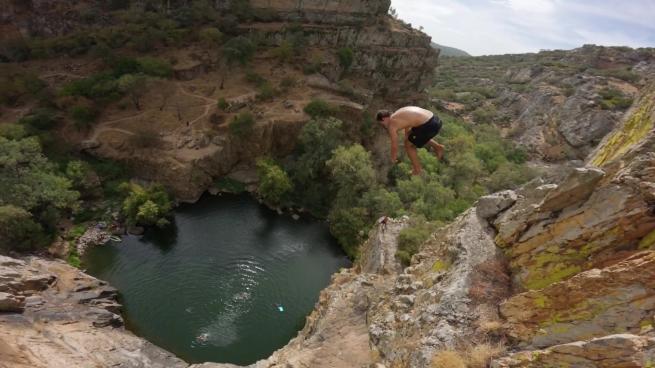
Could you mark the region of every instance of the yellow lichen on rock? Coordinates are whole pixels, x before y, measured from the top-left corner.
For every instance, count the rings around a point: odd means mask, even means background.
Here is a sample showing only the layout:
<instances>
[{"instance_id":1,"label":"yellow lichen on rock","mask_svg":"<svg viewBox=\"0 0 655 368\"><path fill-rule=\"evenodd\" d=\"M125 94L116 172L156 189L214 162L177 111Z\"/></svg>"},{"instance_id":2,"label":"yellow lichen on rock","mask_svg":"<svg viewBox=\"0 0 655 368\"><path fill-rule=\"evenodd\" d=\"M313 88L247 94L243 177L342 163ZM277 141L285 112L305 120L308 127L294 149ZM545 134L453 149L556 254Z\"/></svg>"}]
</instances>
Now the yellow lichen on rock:
<instances>
[{"instance_id":1,"label":"yellow lichen on rock","mask_svg":"<svg viewBox=\"0 0 655 368\"><path fill-rule=\"evenodd\" d=\"M645 93L640 102L621 128L614 131L601 145L589 162L592 164L599 167L619 157L629 150L633 146L639 142L652 130L655 125L655 92Z\"/></svg>"}]
</instances>

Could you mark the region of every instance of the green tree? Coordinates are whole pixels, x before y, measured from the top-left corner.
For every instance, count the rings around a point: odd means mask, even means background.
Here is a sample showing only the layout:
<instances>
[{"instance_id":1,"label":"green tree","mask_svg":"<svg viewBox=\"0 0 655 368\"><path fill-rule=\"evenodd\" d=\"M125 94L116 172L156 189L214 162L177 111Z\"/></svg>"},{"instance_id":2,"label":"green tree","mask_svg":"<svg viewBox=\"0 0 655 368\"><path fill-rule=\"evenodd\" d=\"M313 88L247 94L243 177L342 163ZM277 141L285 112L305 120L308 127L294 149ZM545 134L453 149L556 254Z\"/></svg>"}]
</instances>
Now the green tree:
<instances>
[{"instance_id":1,"label":"green tree","mask_svg":"<svg viewBox=\"0 0 655 368\"><path fill-rule=\"evenodd\" d=\"M207 47L217 47L222 42L223 36L222 32L218 28L212 27L207 27L200 30L199 35L198 35L201 42Z\"/></svg>"},{"instance_id":2,"label":"green tree","mask_svg":"<svg viewBox=\"0 0 655 368\"><path fill-rule=\"evenodd\" d=\"M354 59L354 53L352 49L347 47L338 49L337 54L341 68L342 66L342 71L345 72L349 70L353 63Z\"/></svg>"},{"instance_id":3,"label":"green tree","mask_svg":"<svg viewBox=\"0 0 655 368\"><path fill-rule=\"evenodd\" d=\"M367 209L360 207L352 207L344 208L336 207L331 210L328 218L331 232L339 242L348 256L352 259L356 259L359 254L359 245L364 241L367 227L370 226L369 221L368 213Z\"/></svg>"},{"instance_id":4,"label":"green tree","mask_svg":"<svg viewBox=\"0 0 655 368\"><path fill-rule=\"evenodd\" d=\"M42 244L47 235L54 233L56 222L63 213L70 211L76 207L79 193L71 189L71 182L66 178L58 174L54 165L50 163L42 153L38 140L34 137L12 140L0 136L0 206L11 206L4 209L4 223L7 227L2 236L6 239L23 239L19 242L31 245ZM28 219L28 213L30 221L26 221L23 227L16 227L16 233L12 233L10 224L20 223L21 219ZM34 230L33 238L29 239L24 235Z\"/></svg>"},{"instance_id":5,"label":"green tree","mask_svg":"<svg viewBox=\"0 0 655 368\"><path fill-rule=\"evenodd\" d=\"M34 221L31 214L23 208L10 205L0 205L0 250L17 250L21 251L30 250L46 244L47 238L43 232L42 227Z\"/></svg>"},{"instance_id":6,"label":"green tree","mask_svg":"<svg viewBox=\"0 0 655 368\"><path fill-rule=\"evenodd\" d=\"M272 52L275 57L282 63L289 61L293 55L294 51L293 45L288 41L284 39L278 47L274 48Z\"/></svg>"},{"instance_id":7,"label":"green tree","mask_svg":"<svg viewBox=\"0 0 655 368\"><path fill-rule=\"evenodd\" d=\"M320 99L313 99L305 106L304 111L313 118L325 117L333 115L336 110L334 107L324 100Z\"/></svg>"},{"instance_id":8,"label":"green tree","mask_svg":"<svg viewBox=\"0 0 655 368\"><path fill-rule=\"evenodd\" d=\"M274 205L280 204L285 195L289 194L293 189L293 185L288 175L280 166L269 160L261 159L257 161L257 167L259 182L258 192L266 201Z\"/></svg>"},{"instance_id":9,"label":"green tree","mask_svg":"<svg viewBox=\"0 0 655 368\"><path fill-rule=\"evenodd\" d=\"M361 145L356 144L349 147L339 147L334 150L332 158L326 164L330 171L332 180L339 190L340 196L348 198L354 198L368 190L377 182L370 155Z\"/></svg>"},{"instance_id":10,"label":"green tree","mask_svg":"<svg viewBox=\"0 0 655 368\"><path fill-rule=\"evenodd\" d=\"M140 100L142 96L147 90L147 79L144 75L125 74L117 81L119 90L129 96L137 110L141 110Z\"/></svg>"},{"instance_id":11,"label":"green tree","mask_svg":"<svg viewBox=\"0 0 655 368\"><path fill-rule=\"evenodd\" d=\"M228 65L232 65L237 62L242 65L246 65L250 60L256 51L256 47L254 43L248 38L243 36L238 36L233 38L226 42L223 48L223 53L228 63Z\"/></svg>"},{"instance_id":12,"label":"green tree","mask_svg":"<svg viewBox=\"0 0 655 368\"><path fill-rule=\"evenodd\" d=\"M232 121L229 124L229 130L232 135L239 137L244 137L248 135L252 130L255 124L254 116L249 112L243 112L234 117Z\"/></svg>"},{"instance_id":13,"label":"green tree","mask_svg":"<svg viewBox=\"0 0 655 368\"><path fill-rule=\"evenodd\" d=\"M132 183L123 185L122 189L127 194L122 206L122 212L130 225L147 225L145 226L155 225L159 227L163 227L169 223L168 218L172 209L172 203L167 193L161 185L153 185L145 187L137 184Z\"/></svg>"},{"instance_id":14,"label":"green tree","mask_svg":"<svg viewBox=\"0 0 655 368\"><path fill-rule=\"evenodd\" d=\"M144 57L136 60L139 66L139 71L144 74L157 77L166 78L171 77L173 73L172 67L168 61L156 58L150 57Z\"/></svg>"}]
</instances>

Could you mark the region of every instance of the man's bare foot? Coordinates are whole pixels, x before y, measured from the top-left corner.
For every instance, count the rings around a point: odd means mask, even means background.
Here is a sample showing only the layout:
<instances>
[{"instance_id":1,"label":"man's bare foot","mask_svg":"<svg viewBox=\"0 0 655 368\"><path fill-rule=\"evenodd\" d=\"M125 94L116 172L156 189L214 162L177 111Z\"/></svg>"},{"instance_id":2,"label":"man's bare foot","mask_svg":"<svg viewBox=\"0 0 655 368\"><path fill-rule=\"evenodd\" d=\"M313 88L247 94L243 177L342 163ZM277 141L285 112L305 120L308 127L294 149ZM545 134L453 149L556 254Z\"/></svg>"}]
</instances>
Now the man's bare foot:
<instances>
[{"instance_id":1,"label":"man's bare foot","mask_svg":"<svg viewBox=\"0 0 655 368\"><path fill-rule=\"evenodd\" d=\"M436 145L433 147L433 151L435 155L439 161L442 161L444 153L444 146L442 145Z\"/></svg>"}]
</instances>

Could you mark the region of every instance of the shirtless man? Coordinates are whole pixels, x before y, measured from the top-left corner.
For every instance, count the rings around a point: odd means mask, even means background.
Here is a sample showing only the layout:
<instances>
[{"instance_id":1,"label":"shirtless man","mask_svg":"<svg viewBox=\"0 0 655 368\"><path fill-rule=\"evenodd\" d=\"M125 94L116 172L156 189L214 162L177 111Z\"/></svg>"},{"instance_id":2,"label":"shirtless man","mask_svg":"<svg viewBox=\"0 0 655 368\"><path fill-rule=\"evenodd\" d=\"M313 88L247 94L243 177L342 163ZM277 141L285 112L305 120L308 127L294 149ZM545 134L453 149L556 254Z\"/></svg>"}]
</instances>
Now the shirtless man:
<instances>
[{"instance_id":1,"label":"shirtless man","mask_svg":"<svg viewBox=\"0 0 655 368\"><path fill-rule=\"evenodd\" d=\"M431 139L439 133L442 123L436 115L430 111L416 106L408 106L400 109L392 114L390 111L384 110L379 111L376 117L377 121L387 129L391 142L391 159L394 164L398 162L397 156L398 152L397 131L403 129L405 134L404 146L413 166L412 174L419 175L422 170L417 154L417 148L423 148L426 144L432 147L437 158L441 160L443 156L444 146Z\"/></svg>"}]
</instances>

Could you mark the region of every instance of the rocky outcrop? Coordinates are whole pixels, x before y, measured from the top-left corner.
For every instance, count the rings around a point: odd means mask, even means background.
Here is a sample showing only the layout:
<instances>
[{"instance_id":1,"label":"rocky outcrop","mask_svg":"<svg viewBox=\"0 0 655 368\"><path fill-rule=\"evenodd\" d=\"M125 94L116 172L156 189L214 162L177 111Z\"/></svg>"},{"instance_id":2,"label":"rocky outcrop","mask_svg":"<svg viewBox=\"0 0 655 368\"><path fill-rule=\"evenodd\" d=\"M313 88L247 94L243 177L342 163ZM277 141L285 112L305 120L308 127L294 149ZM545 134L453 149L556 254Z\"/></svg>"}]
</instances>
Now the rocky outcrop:
<instances>
[{"instance_id":1,"label":"rocky outcrop","mask_svg":"<svg viewBox=\"0 0 655 368\"><path fill-rule=\"evenodd\" d=\"M361 249L359 266L362 273L381 274L399 274L402 270L402 265L396 257L397 245L398 247L397 238L400 231L408 226L408 218L403 218L399 220L384 217L378 220L378 231L372 232L366 242Z\"/></svg>"},{"instance_id":2,"label":"rocky outcrop","mask_svg":"<svg viewBox=\"0 0 655 368\"><path fill-rule=\"evenodd\" d=\"M0 313L0 365L15 368L85 368L90 366L107 367L116 366L150 368L187 368L187 364L165 351L126 331L122 326L116 289L61 262L41 259L33 257L21 260L0 256Z\"/></svg>"},{"instance_id":3,"label":"rocky outcrop","mask_svg":"<svg viewBox=\"0 0 655 368\"><path fill-rule=\"evenodd\" d=\"M612 334L619 331L628 333L637 334L652 328L655 314L655 251L646 251L634 255L625 260L602 269L593 269L581 273L565 281L553 284L543 289L530 291L513 296L500 306L501 315L507 320L511 337L520 342L518 346L524 346L540 348Z\"/></svg>"},{"instance_id":4,"label":"rocky outcrop","mask_svg":"<svg viewBox=\"0 0 655 368\"><path fill-rule=\"evenodd\" d=\"M374 16L387 14L390 4L390 0L339 0L326 2L321 0L250 0L249 3L254 11L254 16L260 19L299 22L326 23L351 24L358 24ZM215 0L219 9L229 10L234 1L228 0Z\"/></svg>"},{"instance_id":5,"label":"rocky outcrop","mask_svg":"<svg viewBox=\"0 0 655 368\"><path fill-rule=\"evenodd\" d=\"M554 346L548 349L517 353L491 363L491 368L539 368L562 367L619 368L642 368L652 366L655 361L655 338L651 337L626 334L618 334L595 339Z\"/></svg>"},{"instance_id":6,"label":"rocky outcrop","mask_svg":"<svg viewBox=\"0 0 655 368\"><path fill-rule=\"evenodd\" d=\"M494 222L498 232L496 243L506 251L517 288L540 289L585 270L606 265L637 250L645 237L655 229L655 215L652 210L654 196L652 192L655 179L652 169L655 165L652 149L654 139L652 133L640 133L641 139L638 144L626 142L628 149L616 142L620 137L631 136L634 129L649 132L652 127L653 112L652 95L646 94L620 128L602 144L597 153L590 158L591 163L603 164L601 169L591 167L576 169L559 185L527 186L523 193L524 198ZM605 161L606 152L610 152L615 161ZM640 124L634 124L634 116L641 116Z\"/></svg>"},{"instance_id":7,"label":"rocky outcrop","mask_svg":"<svg viewBox=\"0 0 655 368\"><path fill-rule=\"evenodd\" d=\"M387 291L385 296L369 310L369 331L374 348L380 355L383 362L389 366L430 367L432 358L437 351L452 349L462 344L473 342L484 335L482 325L498 319L495 307L509 293L509 279L502 258L493 241L493 229L478 214L475 207L458 218L455 222L436 232L425 245L422 251L413 258L412 265L396 278L393 289Z\"/></svg>"}]
</instances>

